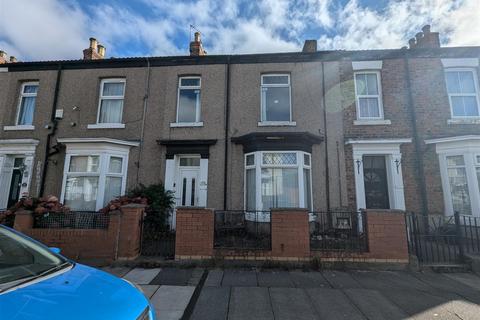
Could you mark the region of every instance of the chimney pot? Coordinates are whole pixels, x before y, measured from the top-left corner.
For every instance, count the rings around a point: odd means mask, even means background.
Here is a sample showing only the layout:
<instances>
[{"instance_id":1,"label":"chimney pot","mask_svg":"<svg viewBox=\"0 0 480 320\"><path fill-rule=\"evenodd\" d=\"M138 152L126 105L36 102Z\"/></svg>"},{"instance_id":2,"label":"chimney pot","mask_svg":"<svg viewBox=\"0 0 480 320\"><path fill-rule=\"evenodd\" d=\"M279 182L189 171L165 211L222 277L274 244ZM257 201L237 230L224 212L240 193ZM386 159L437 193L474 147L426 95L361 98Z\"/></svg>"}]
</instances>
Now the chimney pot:
<instances>
[{"instance_id":1,"label":"chimney pot","mask_svg":"<svg viewBox=\"0 0 480 320\"><path fill-rule=\"evenodd\" d=\"M194 33L194 41L190 42L190 55L193 56L203 56L207 54L207 53L204 49L201 40L201 35L198 31Z\"/></svg>"},{"instance_id":2,"label":"chimney pot","mask_svg":"<svg viewBox=\"0 0 480 320\"><path fill-rule=\"evenodd\" d=\"M421 41L422 37L423 39L424 34L422 32L418 32L415 36L415 37L417 41L418 44L419 40Z\"/></svg>"},{"instance_id":3,"label":"chimney pot","mask_svg":"<svg viewBox=\"0 0 480 320\"><path fill-rule=\"evenodd\" d=\"M7 53L1 50L0 51L0 64L3 64L7 62Z\"/></svg>"},{"instance_id":4,"label":"chimney pot","mask_svg":"<svg viewBox=\"0 0 480 320\"><path fill-rule=\"evenodd\" d=\"M105 57L106 48L103 45L99 44L98 47L98 53L102 58Z\"/></svg>"},{"instance_id":5,"label":"chimney pot","mask_svg":"<svg viewBox=\"0 0 480 320\"><path fill-rule=\"evenodd\" d=\"M312 53L317 52L317 40L305 40L304 45L302 51L302 52L307 53Z\"/></svg>"},{"instance_id":6,"label":"chimney pot","mask_svg":"<svg viewBox=\"0 0 480 320\"><path fill-rule=\"evenodd\" d=\"M416 39L414 38L410 38L408 42L409 46L410 49L414 48L416 45Z\"/></svg>"},{"instance_id":7,"label":"chimney pot","mask_svg":"<svg viewBox=\"0 0 480 320\"><path fill-rule=\"evenodd\" d=\"M426 25L422 27L422 31L425 35L426 34L430 33L430 30L431 26L427 24L428 25Z\"/></svg>"},{"instance_id":8,"label":"chimney pot","mask_svg":"<svg viewBox=\"0 0 480 320\"><path fill-rule=\"evenodd\" d=\"M18 62L17 61L16 57L12 56L10 56L9 62L12 63Z\"/></svg>"},{"instance_id":9,"label":"chimney pot","mask_svg":"<svg viewBox=\"0 0 480 320\"><path fill-rule=\"evenodd\" d=\"M90 38L89 39L90 43L89 47L92 49L97 50L97 45L98 43L96 39L92 37Z\"/></svg>"}]
</instances>

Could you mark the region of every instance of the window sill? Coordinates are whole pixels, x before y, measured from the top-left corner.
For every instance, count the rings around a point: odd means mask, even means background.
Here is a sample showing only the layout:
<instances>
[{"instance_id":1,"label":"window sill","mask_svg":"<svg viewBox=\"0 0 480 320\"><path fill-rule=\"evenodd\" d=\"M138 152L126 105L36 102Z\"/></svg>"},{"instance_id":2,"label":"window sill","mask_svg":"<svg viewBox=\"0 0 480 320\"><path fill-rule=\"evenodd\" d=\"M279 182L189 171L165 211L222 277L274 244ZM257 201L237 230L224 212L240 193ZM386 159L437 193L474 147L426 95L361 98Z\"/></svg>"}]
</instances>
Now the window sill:
<instances>
[{"instance_id":1,"label":"window sill","mask_svg":"<svg viewBox=\"0 0 480 320\"><path fill-rule=\"evenodd\" d=\"M121 129L125 128L125 124L121 123L101 123L97 124L91 124L87 125L87 129Z\"/></svg>"},{"instance_id":2,"label":"window sill","mask_svg":"<svg viewBox=\"0 0 480 320\"><path fill-rule=\"evenodd\" d=\"M5 126L3 127L4 131L20 131L35 130L35 127L32 125L17 125L13 126Z\"/></svg>"},{"instance_id":3,"label":"window sill","mask_svg":"<svg viewBox=\"0 0 480 320\"><path fill-rule=\"evenodd\" d=\"M186 123L188 122L182 123L183 122L177 123L177 122L175 123L170 123L170 127L174 128L177 127L203 127L203 122L196 122Z\"/></svg>"},{"instance_id":4,"label":"window sill","mask_svg":"<svg viewBox=\"0 0 480 320\"><path fill-rule=\"evenodd\" d=\"M260 127L267 126L296 126L296 122L294 121L265 121L261 122L258 122L258 126Z\"/></svg>"},{"instance_id":5,"label":"window sill","mask_svg":"<svg viewBox=\"0 0 480 320\"><path fill-rule=\"evenodd\" d=\"M373 120L354 120L354 125L390 125L392 121L388 120L380 119L376 120L372 119Z\"/></svg>"},{"instance_id":6,"label":"window sill","mask_svg":"<svg viewBox=\"0 0 480 320\"><path fill-rule=\"evenodd\" d=\"M471 118L467 118L463 119L459 118L455 119L449 119L447 120L447 124L451 125L460 124L480 124L480 118L473 117Z\"/></svg>"}]
</instances>

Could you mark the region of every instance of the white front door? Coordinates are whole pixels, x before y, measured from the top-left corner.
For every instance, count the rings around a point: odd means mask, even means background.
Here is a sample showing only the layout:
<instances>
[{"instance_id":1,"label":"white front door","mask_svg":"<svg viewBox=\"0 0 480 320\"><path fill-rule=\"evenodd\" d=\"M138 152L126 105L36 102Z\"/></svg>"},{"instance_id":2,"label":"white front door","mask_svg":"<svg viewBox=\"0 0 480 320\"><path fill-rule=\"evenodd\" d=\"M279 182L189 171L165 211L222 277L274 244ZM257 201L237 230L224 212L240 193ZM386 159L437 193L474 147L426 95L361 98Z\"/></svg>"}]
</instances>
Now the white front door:
<instances>
[{"instance_id":1,"label":"white front door","mask_svg":"<svg viewBox=\"0 0 480 320\"><path fill-rule=\"evenodd\" d=\"M179 168L179 175L177 181L176 196L177 194L176 203L177 206L198 206L199 200L199 175L200 171L199 168Z\"/></svg>"}]
</instances>

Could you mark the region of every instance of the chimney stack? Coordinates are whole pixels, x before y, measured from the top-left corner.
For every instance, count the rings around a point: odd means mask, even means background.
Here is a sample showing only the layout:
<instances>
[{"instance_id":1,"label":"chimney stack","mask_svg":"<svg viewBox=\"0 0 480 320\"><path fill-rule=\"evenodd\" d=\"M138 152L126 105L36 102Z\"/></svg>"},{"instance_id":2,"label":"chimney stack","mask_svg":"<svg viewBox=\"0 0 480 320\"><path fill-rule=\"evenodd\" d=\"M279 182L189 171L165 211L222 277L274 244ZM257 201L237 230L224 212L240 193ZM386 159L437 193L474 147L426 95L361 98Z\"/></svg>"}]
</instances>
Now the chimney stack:
<instances>
[{"instance_id":1,"label":"chimney stack","mask_svg":"<svg viewBox=\"0 0 480 320\"><path fill-rule=\"evenodd\" d=\"M422 32L417 33L415 37L409 40L409 45L410 49L417 48L440 48L439 33L437 32L431 32L431 26L429 25L424 25L426 26L422 27Z\"/></svg>"},{"instance_id":2,"label":"chimney stack","mask_svg":"<svg viewBox=\"0 0 480 320\"><path fill-rule=\"evenodd\" d=\"M99 44L97 40L95 38L91 38L89 39L90 43L89 48L83 50L83 59L86 60L92 60L103 59L105 54L105 47Z\"/></svg>"},{"instance_id":3,"label":"chimney stack","mask_svg":"<svg viewBox=\"0 0 480 320\"><path fill-rule=\"evenodd\" d=\"M207 55L207 53L204 49L201 41L201 37L200 32L196 31L194 35L194 41L190 42L190 55L193 56L202 56Z\"/></svg>"},{"instance_id":4,"label":"chimney stack","mask_svg":"<svg viewBox=\"0 0 480 320\"><path fill-rule=\"evenodd\" d=\"M5 64L7 61L7 53L1 50L0 51L0 64Z\"/></svg>"},{"instance_id":5,"label":"chimney stack","mask_svg":"<svg viewBox=\"0 0 480 320\"><path fill-rule=\"evenodd\" d=\"M16 57L12 56L10 56L9 62L12 63L16 63L17 61Z\"/></svg>"},{"instance_id":6,"label":"chimney stack","mask_svg":"<svg viewBox=\"0 0 480 320\"><path fill-rule=\"evenodd\" d=\"M302 52L307 53L313 53L317 52L317 40L305 40L304 45L302 51Z\"/></svg>"}]
</instances>

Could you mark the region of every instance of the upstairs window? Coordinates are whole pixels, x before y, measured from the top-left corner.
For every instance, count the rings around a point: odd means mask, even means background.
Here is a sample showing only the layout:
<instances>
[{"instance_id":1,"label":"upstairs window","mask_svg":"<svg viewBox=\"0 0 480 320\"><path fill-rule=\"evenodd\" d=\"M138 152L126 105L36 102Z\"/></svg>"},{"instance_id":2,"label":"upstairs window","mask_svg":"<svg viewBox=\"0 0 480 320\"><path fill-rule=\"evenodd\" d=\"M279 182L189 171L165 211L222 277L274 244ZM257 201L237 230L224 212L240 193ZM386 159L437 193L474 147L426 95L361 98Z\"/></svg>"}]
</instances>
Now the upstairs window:
<instances>
[{"instance_id":1,"label":"upstairs window","mask_svg":"<svg viewBox=\"0 0 480 320\"><path fill-rule=\"evenodd\" d=\"M200 108L201 94L201 77L181 77L179 80L177 106L177 123L197 123L201 122Z\"/></svg>"},{"instance_id":2,"label":"upstairs window","mask_svg":"<svg viewBox=\"0 0 480 320\"><path fill-rule=\"evenodd\" d=\"M451 113L453 118L478 117L480 116L479 107L478 86L476 73L474 69L463 68L445 69L445 75L448 95L451 108Z\"/></svg>"},{"instance_id":3,"label":"upstairs window","mask_svg":"<svg viewBox=\"0 0 480 320\"><path fill-rule=\"evenodd\" d=\"M377 119L383 119L383 109L381 93L380 72L376 71L363 71L354 73L355 83L356 100L357 110L357 115L358 119L372 120Z\"/></svg>"},{"instance_id":4,"label":"upstairs window","mask_svg":"<svg viewBox=\"0 0 480 320\"><path fill-rule=\"evenodd\" d=\"M122 117L123 109L125 86L125 79L105 79L101 81L99 104L99 110L98 119L97 123L122 123Z\"/></svg>"},{"instance_id":5,"label":"upstairs window","mask_svg":"<svg viewBox=\"0 0 480 320\"><path fill-rule=\"evenodd\" d=\"M286 74L271 74L267 75L261 75L261 122L274 122L278 121L283 122L291 122L291 94L290 75Z\"/></svg>"},{"instance_id":6,"label":"upstairs window","mask_svg":"<svg viewBox=\"0 0 480 320\"><path fill-rule=\"evenodd\" d=\"M20 94L18 111L16 125L33 125L33 119L35 108L37 94L38 88L38 82L27 82L22 84L21 88L21 92Z\"/></svg>"}]
</instances>

